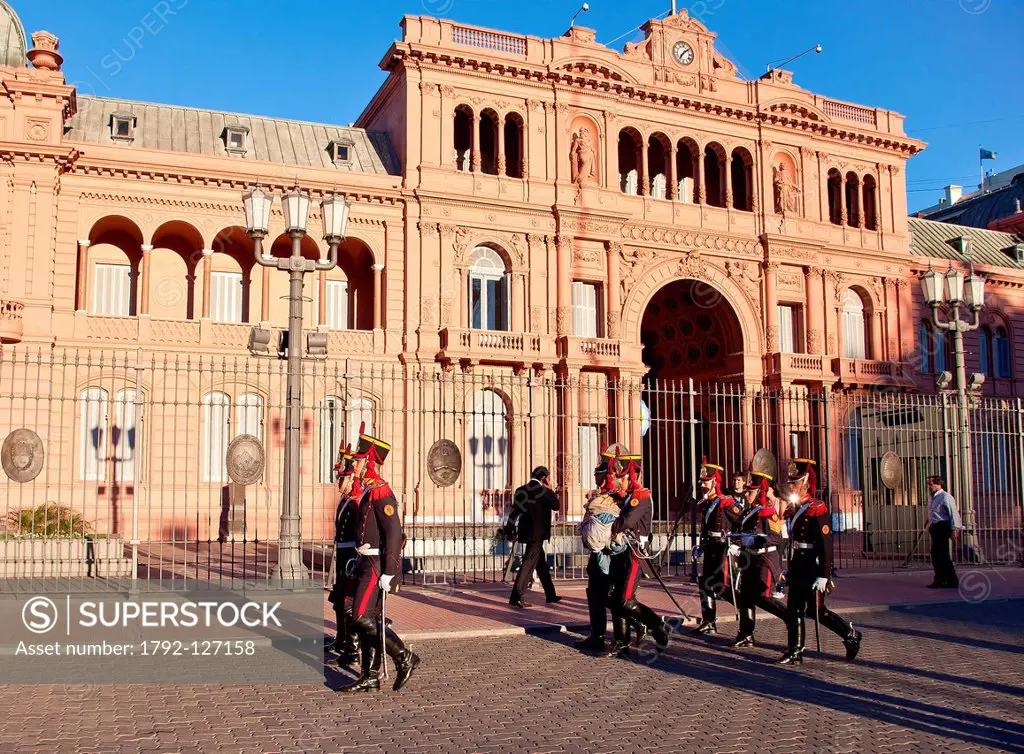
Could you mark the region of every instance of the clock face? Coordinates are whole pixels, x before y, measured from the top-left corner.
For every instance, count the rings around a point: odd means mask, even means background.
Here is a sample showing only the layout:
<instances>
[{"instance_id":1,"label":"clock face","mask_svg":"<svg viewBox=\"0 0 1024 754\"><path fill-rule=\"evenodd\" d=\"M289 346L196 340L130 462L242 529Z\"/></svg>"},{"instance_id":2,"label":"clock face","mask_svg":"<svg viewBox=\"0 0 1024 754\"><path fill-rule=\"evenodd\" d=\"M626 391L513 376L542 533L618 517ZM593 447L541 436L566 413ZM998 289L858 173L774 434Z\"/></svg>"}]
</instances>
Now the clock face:
<instances>
[{"instance_id":1,"label":"clock face","mask_svg":"<svg viewBox=\"0 0 1024 754\"><path fill-rule=\"evenodd\" d=\"M683 65L688 65L694 61L694 52L690 45L683 41L679 41L672 47L673 55L678 62Z\"/></svg>"}]
</instances>

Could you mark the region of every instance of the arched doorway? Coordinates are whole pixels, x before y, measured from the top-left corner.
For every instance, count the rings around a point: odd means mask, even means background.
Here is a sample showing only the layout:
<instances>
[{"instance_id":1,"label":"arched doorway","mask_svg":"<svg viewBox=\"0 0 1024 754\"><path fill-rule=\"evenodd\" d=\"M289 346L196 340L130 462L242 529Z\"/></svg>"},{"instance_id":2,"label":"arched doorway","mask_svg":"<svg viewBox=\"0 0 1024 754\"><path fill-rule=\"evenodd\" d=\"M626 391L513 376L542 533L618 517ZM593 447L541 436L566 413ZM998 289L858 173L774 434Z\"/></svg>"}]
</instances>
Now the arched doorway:
<instances>
[{"instance_id":1,"label":"arched doorway","mask_svg":"<svg viewBox=\"0 0 1024 754\"><path fill-rule=\"evenodd\" d=\"M642 432L642 451L644 456L645 483L652 491L656 504L656 518L672 521L694 494L694 482L702 457L722 464L732 473L741 462L743 445L742 392L744 338L738 315L719 290L706 282L687 279L669 283L656 292L647 305L642 318L640 332L643 359L649 370L645 376L641 397L646 418ZM689 517L684 517L684 533L689 529Z\"/></svg>"}]
</instances>

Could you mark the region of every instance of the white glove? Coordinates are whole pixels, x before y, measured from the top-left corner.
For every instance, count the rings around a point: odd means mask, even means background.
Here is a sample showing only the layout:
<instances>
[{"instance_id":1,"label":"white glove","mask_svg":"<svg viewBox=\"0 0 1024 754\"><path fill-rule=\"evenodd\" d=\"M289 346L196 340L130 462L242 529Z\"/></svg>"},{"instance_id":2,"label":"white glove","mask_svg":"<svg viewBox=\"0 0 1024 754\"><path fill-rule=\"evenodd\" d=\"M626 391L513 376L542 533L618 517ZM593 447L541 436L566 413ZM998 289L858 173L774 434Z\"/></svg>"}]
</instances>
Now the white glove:
<instances>
[{"instance_id":1,"label":"white glove","mask_svg":"<svg viewBox=\"0 0 1024 754\"><path fill-rule=\"evenodd\" d=\"M356 548L356 552L360 555L364 556L368 555L371 550L373 549L372 545L367 544L363 544Z\"/></svg>"},{"instance_id":2,"label":"white glove","mask_svg":"<svg viewBox=\"0 0 1024 754\"><path fill-rule=\"evenodd\" d=\"M379 577L379 585L382 590L386 593L390 593L390 586L392 582L394 577L393 575L384 574Z\"/></svg>"},{"instance_id":3,"label":"white glove","mask_svg":"<svg viewBox=\"0 0 1024 754\"><path fill-rule=\"evenodd\" d=\"M815 580L813 586L813 590L822 593L824 593L826 589L828 581L826 578L820 577Z\"/></svg>"},{"instance_id":4,"label":"white glove","mask_svg":"<svg viewBox=\"0 0 1024 754\"><path fill-rule=\"evenodd\" d=\"M741 552L741 548L736 544L730 544L728 550L728 554L731 556L739 556Z\"/></svg>"}]
</instances>

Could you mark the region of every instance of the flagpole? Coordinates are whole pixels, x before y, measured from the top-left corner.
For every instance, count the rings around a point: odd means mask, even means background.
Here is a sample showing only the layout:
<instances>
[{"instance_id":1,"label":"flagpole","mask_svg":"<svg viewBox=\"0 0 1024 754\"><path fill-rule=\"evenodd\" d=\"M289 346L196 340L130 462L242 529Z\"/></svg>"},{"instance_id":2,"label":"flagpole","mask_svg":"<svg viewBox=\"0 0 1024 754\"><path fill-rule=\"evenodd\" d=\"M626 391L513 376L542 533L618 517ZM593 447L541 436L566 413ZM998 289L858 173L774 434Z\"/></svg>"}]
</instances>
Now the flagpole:
<instances>
[{"instance_id":1,"label":"flagpole","mask_svg":"<svg viewBox=\"0 0 1024 754\"><path fill-rule=\"evenodd\" d=\"M982 153L979 145L979 162L980 184L980 191L983 195L984 191L984 173Z\"/></svg>"}]
</instances>

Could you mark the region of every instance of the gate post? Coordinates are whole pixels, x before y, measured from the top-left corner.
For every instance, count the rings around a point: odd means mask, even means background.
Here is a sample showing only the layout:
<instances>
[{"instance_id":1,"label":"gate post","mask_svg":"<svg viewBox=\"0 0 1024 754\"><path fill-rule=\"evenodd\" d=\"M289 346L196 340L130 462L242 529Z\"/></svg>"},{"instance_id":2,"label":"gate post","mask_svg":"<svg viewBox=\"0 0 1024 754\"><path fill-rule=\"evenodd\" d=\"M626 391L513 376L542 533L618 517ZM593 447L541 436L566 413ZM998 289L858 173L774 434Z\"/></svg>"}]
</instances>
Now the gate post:
<instances>
[{"instance_id":1,"label":"gate post","mask_svg":"<svg viewBox=\"0 0 1024 754\"><path fill-rule=\"evenodd\" d=\"M696 420L694 394L694 383L692 377L688 379L688 404L689 438L690 460L689 469L692 487L690 549L691 556L687 561L691 570L691 582L696 583L698 579L696 564L693 559L692 554L696 551L697 543L697 490L696 479L697 475L696 454Z\"/></svg>"},{"instance_id":2,"label":"gate post","mask_svg":"<svg viewBox=\"0 0 1024 754\"><path fill-rule=\"evenodd\" d=\"M131 583L129 590L130 596L135 597L138 593L139 539L139 497L141 493L141 488L139 482L141 466L144 460L133 448L132 510L131 547L132 557ZM146 426L146 418L143 411L142 390L144 366L142 348L137 348L136 353L134 403L134 425L142 430L138 434L144 441L148 436L148 430ZM138 449L146 447L148 443L137 439L135 444Z\"/></svg>"}]
</instances>

